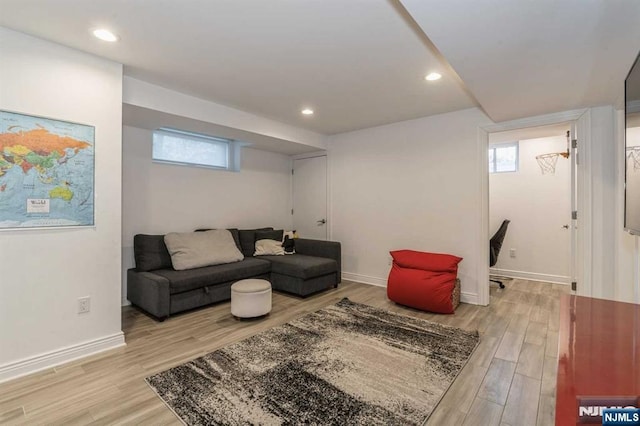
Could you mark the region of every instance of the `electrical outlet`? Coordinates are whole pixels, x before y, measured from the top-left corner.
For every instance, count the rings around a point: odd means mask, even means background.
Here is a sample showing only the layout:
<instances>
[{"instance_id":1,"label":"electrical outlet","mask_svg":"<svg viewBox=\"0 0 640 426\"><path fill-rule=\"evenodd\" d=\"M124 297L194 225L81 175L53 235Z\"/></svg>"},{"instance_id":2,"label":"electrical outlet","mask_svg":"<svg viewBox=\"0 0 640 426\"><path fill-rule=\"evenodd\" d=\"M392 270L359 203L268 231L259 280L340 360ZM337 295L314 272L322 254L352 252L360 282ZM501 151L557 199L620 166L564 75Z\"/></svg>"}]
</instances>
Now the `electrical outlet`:
<instances>
[{"instance_id":1,"label":"electrical outlet","mask_svg":"<svg viewBox=\"0 0 640 426\"><path fill-rule=\"evenodd\" d=\"M510 256L511 258L515 258L516 256L516 250L515 248L511 248L510 251Z\"/></svg>"},{"instance_id":2,"label":"electrical outlet","mask_svg":"<svg viewBox=\"0 0 640 426\"><path fill-rule=\"evenodd\" d=\"M78 313L86 313L90 312L90 298L91 297L88 296L84 297L78 298Z\"/></svg>"}]
</instances>

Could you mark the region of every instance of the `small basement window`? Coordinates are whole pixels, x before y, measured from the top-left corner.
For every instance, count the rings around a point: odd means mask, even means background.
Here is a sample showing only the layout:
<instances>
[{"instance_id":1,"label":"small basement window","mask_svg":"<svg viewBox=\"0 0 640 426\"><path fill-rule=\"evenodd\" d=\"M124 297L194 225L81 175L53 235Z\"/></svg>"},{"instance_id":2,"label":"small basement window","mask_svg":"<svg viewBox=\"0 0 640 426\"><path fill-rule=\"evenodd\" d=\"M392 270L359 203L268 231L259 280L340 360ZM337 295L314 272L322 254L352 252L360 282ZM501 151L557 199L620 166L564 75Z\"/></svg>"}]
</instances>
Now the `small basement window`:
<instances>
[{"instance_id":1,"label":"small basement window","mask_svg":"<svg viewBox=\"0 0 640 426\"><path fill-rule=\"evenodd\" d=\"M489 173L517 172L518 168L518 141L505 143L489 145L488 155L489 167Z\"/></svg>"},{"instance_id":2,"label":"small basement window","mask_svg":"<svg viewBox=\"0 0 640 426\"><path fill-rule=\"evenodd\" d=\"M154 131L153 138L152 160L155 162L180 165L211 168L220 170L239 171L240 167L240 144L233 140L173 129L163 128Z\"/></svg>"}]
</instances>

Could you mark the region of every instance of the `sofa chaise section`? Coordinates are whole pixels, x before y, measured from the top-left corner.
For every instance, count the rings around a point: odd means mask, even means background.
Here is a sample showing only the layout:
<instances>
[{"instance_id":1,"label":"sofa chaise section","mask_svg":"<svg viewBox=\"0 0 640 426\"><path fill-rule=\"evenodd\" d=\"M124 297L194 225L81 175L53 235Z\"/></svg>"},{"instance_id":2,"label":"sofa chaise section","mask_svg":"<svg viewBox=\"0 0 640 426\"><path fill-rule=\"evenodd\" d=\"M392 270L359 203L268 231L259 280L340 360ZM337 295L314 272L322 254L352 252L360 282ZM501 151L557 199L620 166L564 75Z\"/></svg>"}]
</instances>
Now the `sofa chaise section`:
<instances>
[{"instance_id":1,"label":"sofa chaise section","mask_svg":"<svg viewBox=\"0 0 640 426\"><path fill-rule=\"evenodd\" d=\"M273 289L305 297L314 293L333 287L337 287L341 280L341 246L338 242L303 239L296 239L295 246L296 254L281 256L261 256L260 259L265 259L271 262L271 281Z\"/></svg>"}]
</instances>

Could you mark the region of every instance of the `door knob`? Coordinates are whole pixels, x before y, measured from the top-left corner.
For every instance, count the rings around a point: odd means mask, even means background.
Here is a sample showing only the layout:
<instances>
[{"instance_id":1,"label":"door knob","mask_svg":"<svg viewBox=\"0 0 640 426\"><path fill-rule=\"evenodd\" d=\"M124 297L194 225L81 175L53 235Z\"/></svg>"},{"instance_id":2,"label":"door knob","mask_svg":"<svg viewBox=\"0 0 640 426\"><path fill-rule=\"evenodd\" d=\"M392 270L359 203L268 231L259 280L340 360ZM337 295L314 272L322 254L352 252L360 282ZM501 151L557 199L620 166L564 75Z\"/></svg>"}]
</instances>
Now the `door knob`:
<instances>
[{"instance_id":1,"label":"door knob","mask_svg":"<svg viewBox=\"0 0 640 426\"><path fill-rule=\"evenodd\" d=\"M324 225L326 222L325 218L317 221L318 226Z\"/></svg>"},{"instance_id":2,"label":"door knob","mask_svg":"<svg viewBox=\"0 0 640 426\"><path fill-rule=\"evenodd\" d=\"M562 228L567 229L569 229L569 225L567 224L566 224L562 226Z\"/></svg>"}]
</instances>

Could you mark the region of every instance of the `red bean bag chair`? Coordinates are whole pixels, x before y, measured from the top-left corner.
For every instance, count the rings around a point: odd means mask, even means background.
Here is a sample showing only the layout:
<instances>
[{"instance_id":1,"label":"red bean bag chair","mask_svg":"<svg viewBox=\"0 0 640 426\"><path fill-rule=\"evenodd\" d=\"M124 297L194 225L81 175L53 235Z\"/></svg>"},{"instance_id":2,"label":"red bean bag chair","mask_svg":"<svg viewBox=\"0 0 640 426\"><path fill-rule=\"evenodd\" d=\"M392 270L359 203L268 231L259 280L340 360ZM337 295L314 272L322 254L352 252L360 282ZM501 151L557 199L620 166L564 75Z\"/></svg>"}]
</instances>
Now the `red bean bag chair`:
<instances>
[{"instance_id":1,"label":"red bean bag chair","mask_svg":"<svg viewBox=\"0 0 640 426\"><path fill-rule=\"evenodd\" d=\"M396 303L422 310L439 313L453 313L459 302L459 280L457 280L457 271L458 265L462 258L447 254L429 253L410 250L399 250L390 252L393 259L392 268L389 275L387 287L388 298Z\"/></svg>"}]
</instances>

